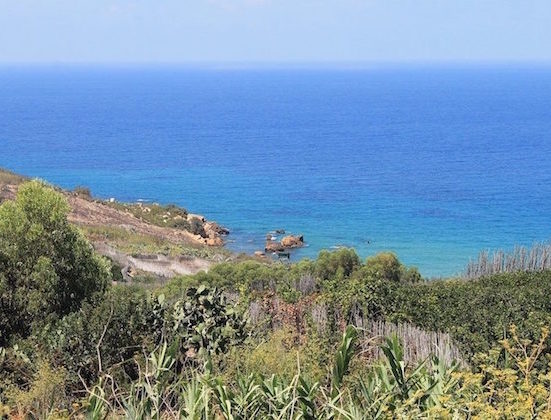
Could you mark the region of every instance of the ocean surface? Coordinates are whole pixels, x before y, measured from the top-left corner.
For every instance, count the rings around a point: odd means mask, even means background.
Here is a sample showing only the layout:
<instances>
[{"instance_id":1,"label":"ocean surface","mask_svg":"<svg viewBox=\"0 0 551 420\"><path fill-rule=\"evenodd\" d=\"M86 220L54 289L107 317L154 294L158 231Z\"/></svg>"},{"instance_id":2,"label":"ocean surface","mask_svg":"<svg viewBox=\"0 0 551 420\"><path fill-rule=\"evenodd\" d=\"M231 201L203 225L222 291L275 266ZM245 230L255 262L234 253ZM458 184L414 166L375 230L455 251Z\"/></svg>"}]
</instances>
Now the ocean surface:
<instances>
[{"instance_id":1,"label":"ocean surface","mask_svg":"<svg viewBox=\"0 0 551 420\"><path fill-rule=\"evenodd\" d=\"M0 166L66 187L89 186L96 196L127 201L142 199L163 203L176 203L230 228L229 248L250 253L263 248L265 233L277 229L303 234L308 246L294 253L292 258L315 257L320 250L344 246L354 247L363 258L382 250L393 250L405 264L418 266L424 276L445 276L459 272L480 250L511 247L551 239L551 67L478 66L434 67L383 67L368 69L211 69L168 67L42 67L0 67Z\"/></svg>"}]
</instances>

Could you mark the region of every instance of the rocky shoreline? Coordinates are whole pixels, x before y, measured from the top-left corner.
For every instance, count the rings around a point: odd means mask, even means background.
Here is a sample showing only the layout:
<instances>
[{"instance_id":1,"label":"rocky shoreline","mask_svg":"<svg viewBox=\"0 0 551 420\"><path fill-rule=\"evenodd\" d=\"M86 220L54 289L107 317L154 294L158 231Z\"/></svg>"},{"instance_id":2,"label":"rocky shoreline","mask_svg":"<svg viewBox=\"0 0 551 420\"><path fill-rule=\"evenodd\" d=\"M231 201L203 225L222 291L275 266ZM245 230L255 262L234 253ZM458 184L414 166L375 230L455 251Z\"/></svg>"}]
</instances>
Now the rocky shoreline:
<instances>
[{"instance_id":1,"label":"rocky shoreline","mask_svg":"<svg viewBox=\"0 0 551 420\"><path fill-rule=\"evenodd\" d=\"M229 230L201 215L189 213L185 209L175 206L162 206L158 204L132 203L123 203L113 199L103 200L92 197L88 188L78 187L73 192L53 186L56 190L64 195L70 207L68 218L70 222L80 227L97 251L123 267L123 277L127 274L141 273L164 279L183 274L194 274L200 271L207 271L210 266L229 257L230 252L223 248ZM0 202L15 199L19 185L31 179L0 168Z\"/></svg>"}]
</instances>

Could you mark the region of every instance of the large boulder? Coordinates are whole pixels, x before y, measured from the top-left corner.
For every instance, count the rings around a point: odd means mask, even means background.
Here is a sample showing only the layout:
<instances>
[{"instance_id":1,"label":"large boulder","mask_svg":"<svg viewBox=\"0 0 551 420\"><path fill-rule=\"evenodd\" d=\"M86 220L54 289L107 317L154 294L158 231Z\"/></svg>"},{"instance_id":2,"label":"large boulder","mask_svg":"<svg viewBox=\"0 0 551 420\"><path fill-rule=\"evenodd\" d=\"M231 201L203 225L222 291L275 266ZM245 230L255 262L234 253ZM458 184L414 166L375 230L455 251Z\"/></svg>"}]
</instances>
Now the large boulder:
<instances>
[{"instance_id":1,"label":"large boulder","mask_svg":"<svg viewBox=\"0 0 551 420\"><path fill-rule=\"evenodd\" d=\"M268 240L267 242L266 240L265 251L266 252L281 252L285 250L285 248L280 242Z\"/></svg>"},{"instance_id":2,"label":"large boulder","mask_svg":"<svg viewBox=\"0 0 551 420\"><path fill-rule=\"evenodd\" d=\"M224 242L222 238L218 237L210 237L206 239L206 245L211 246L220 246L224 245Z\"/></svg>"},{"instance_id":3,"label":"large boulder","mask_svg":"<svg viewBox=\"0 0 551 420\"><path fill-rule=\"evenodd\" d=\"M190 222L191 222L192 219L198 219L201 223L205 223L206 222L206 218L202 215L189 213L187 215L187 221Z\"/></svg>"},{"instance_id":4,"label":"large boulder","mask_svg":"<svg viewBox=\"0 0 551 420\"><path fill-rule=\"evenodd\" d=\"M211 237L221 235L228 235L230 231L226 228L219 225L216 222L208 221L203 224L203 227L208 237Z\"/></svg>"},{"instance_id":5,"label":"large boulder","mask_svg":"<svg viewBox=\"0 0 551 420\"><path fill-rule=\"evenodd\" d=\"M291 235L284 237L281 241L281 245L285 248L293 248L302 247L304 244L304 240L303 235Z\"/></svg>"}]
</instances>

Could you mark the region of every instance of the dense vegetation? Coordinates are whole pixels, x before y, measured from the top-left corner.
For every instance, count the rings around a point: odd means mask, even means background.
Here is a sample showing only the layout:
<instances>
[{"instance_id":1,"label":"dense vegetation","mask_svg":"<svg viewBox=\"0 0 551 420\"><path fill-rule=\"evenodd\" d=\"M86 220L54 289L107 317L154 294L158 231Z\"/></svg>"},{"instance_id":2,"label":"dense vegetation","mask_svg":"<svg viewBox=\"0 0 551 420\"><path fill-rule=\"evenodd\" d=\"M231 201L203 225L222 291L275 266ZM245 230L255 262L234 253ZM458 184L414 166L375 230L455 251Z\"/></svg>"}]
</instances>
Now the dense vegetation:
<instances>
[{"instance_id":1,"label":"dense vegetation","mask_svg":"<svg viewBox=\"0 0 551 420\"><path fill-rule=\"evenodd\" d=\"M168 418L428 418L530 418L551 416L548 329L551 319L551 271L539 271L503 273L470 280L423 281L416 269L403 266L393 253L382 253L362 261L352 249L322 252L316 260L304 260L295 264L270 263L253 260L219 264L206 273L180 277L153 291L114 283L110 264L95 253L80 231L66 221L68 208L63 196L38 181L22 184L15 201L0 204L0 415L39 418L87 417ZM426 349L411 349L426 344Z\"/></svg>"},{"instance_id":2,"label":"dense vegetation","mask_svg":"<svg viewBox=\"0 0 551 420\"><path fill-rule=\"evenodd\" d=\"M0 346L15 334L21 338L26 338L35 325L42 326L78 309L84 300L93 298L95 294L102 293L106 290L109 277L107 264L93 252L92 248L76 228L67 223L68 206L61 195L53 193L37 182L32 182L21 186L16 201L3 203L0 207L0 296L1 308L0 329Z\"/></svg>"}]
</instances>

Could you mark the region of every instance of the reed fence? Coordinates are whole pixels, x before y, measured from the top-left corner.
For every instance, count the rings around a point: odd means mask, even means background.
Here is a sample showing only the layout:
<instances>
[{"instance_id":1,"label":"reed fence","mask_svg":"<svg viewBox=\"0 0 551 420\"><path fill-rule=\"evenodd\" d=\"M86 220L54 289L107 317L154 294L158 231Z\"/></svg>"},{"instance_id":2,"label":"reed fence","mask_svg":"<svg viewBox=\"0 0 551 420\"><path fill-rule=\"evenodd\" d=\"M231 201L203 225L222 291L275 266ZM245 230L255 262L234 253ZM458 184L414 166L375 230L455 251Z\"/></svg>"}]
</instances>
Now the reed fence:
<instances>
[{"instance_id":1,"label":"reed fence","mask_svg":"<svg viewBox=\"0 0 551 420\"><path fill-rule=\"evenodd\" d=\"M509 252L499 250L492 252L486 251L482 251L476 260L471 260L460 277L468 280L500 273L508 273L522 271L539 271L551 269L551 242L547 243L536 243L530 247L518 246Z\"/></svg>"}]
</instances>

